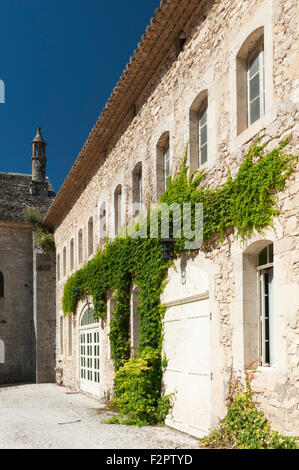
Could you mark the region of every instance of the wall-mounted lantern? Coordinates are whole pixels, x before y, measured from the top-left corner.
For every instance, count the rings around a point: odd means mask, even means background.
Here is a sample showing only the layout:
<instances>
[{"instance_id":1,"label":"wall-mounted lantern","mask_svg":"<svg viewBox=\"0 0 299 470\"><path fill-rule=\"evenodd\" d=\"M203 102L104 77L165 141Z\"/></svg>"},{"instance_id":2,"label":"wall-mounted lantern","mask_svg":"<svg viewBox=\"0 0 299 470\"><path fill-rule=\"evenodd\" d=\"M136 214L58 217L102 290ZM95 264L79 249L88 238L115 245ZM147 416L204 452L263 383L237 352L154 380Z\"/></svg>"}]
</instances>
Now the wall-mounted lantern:
<instances>
[{"instance_id":1,"label":"wall-mounted lantern","mask_svg":"<svg viewBox=\"0 0 299 470\"><path fill-rule=\"evenodd\" d=\"M170 238L165 238L160 240L161 244L162 259L164 260L164 261L173 259L174 257L174 246L175 240Z\"/></svg>"}]
</instances>

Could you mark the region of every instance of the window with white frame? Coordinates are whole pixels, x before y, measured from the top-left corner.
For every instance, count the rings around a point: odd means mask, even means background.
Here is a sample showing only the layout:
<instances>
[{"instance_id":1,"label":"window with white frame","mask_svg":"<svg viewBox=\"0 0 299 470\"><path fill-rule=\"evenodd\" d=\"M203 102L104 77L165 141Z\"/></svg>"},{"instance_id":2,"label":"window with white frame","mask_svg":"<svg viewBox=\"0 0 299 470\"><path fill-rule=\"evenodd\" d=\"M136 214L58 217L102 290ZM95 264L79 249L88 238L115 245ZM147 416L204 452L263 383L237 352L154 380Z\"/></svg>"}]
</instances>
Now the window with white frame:
<instances>
[{"instance_id":1,"label":"window with white frame","mask_svg":"<svg viewBox=\"0 0 299 470\"><path fill-rule=\"evenodd\" d=\"M191 172L195 171L202 165L208 161L208 90L203 90L194 100L189 111L189 121L190 143L190 168Z\"/></svg>"},{"instance_id":2,"label":"window with white frame","mask_svg":"<svg viewBox=\"0 0 299 470\"><path fill-rule=\"evenodd\" d=\"M250 53L247 63L247 117L248 125L252 124L260 118L265 112L265 80L264 57L264 45L263 41L260 41L256 48Z\"/></svg>"},{"instance_id":3,"label":"window with white frame","mask_svg":"<svg viewBox=\"0 0 299 470\"><path fill-rule=\"evenodd\" d=\"M199 159L198 166L202 165L203 164L207 161L208 157L208 142L207 121L207 117L208 107L207 98L200 109L199 114L199 120L198 118L199 124Z\"/></svg>"},{"instance_id":4,"label":"window with white frame","mask_svg":"<svg viewBox=\"0 0 299 470\"><path fill-rule=\"evenodd\" d=\"M72 238L70 242L70 270L73 271L74 267L74 239Z\"/></svg>"},{"instance_id":5,"label":"window with white frame","mask_svg":"<svg viewBox=\"0 0 299 470\"><path fill-rule=\"evenodd\" d=\"M236 58L236 113L237 135L241 133L254 123L259 120L261 116L265 114L267 106L266 99L266 91L265 80L266 76L265 69L264 30L264 27L259 27L250 34L243 43L238 52Z\"/></svg>"},{"instance_id":6,"label":"window with white frame","mask_svg":"<svg viewBox=\"0 0 299 470\"><path fill-rule=\"evenodd\" d=\"M164 172L165 181L165 185L164 187L166 191L168 188L168 178L170 174L170 158L169 141L166 146L165 146L163 150L164 156L163 154L164 162L164 167L165 171Z\"/></svg>"},{"instance_id":7,"label":"window with white frame","mask_svg":"<svg viewBox=\"0 0 299 470\"><path fill-rule=\"evenodd\" d=\"M103 202L100 208L100 243L105 243L107 235L107 231L106 208L106 204L107 203Z\"/></svg>"},{"instance_id":8,"label":"window with white frame","mask_svg":"<svg viewBox=\"0 0 299 470\"><path fill-rule=\"evenodd\" d=\"M64 247L63 250L63 276L66 276L67 269L66 264L66 247Z\"/></svg>"},{"instance_id":9,"label":"window with white frame","mask_svg":"<svg viewBox=\"0 0 299 470\"><path fill-rule=\"evenodd\" d=\"M83 260L83 233L81 228L78 233L78 261L79 265L82 264Z\"/></svg>"},{"instance_id":10,"label":"window with white frame","mask_svg":"<svg viewBox=\"0 0 299 470\"><path fill-rule=\"evenodd\" d=\"M168 184L168 178L170 174L171 163L170 158L170 151L169 132L167 131L162 134L157 144L156 151L156 175L157 195L157 199L159 199L163 193L167 190Z\"/></svg>"},{"instance_id":11,"label":"window with white frame","mask_svg":"<svg viewBox=\"0 0 299 470\"><path fill-rule=\"evenodd\" d=\"M260 320L259 324L260 350L260 365L265 366L272 366L274 362L273 328L273 251L273 244L270 244L260 251L257 257L257 266L259 286L259 292Z\"/></svg>"},{"instance_id":12,"label":"window with white frame","mask_svg":"<svg viewBox=\"0 0 299 470\"><path fill-rule=\"evenodd\" d=\"M93 246L94 242L93 237L93 217L90 217L89 221L88 222L88 256L91 256L93 253L94 248Z\"/></svg>"},{"instance_id":13,"label":"window with white frame","mask_svg":"<svg viewBox=\"0 0 299 470\"><path fill-rule=\"evenodd\" d=\"M132 177L132 201L133 205L132 212L133 217L134 217L141 213L142 209L143 195L142 174L142 163L138 162L135 166L133 170Z\"/></svg>"},{"instance_id":14,"label":"window with white frame","mask_svg":"<svg viewBox=\"0 0 299 470\"><path fill-rule=\"evenodd\" d=\"M114 193L114 206L115 226L115 235L117 235L121 228L122 219L121 215L122 197L122 189L121 185L118 185Z\"/></svg>"}]
</instances>

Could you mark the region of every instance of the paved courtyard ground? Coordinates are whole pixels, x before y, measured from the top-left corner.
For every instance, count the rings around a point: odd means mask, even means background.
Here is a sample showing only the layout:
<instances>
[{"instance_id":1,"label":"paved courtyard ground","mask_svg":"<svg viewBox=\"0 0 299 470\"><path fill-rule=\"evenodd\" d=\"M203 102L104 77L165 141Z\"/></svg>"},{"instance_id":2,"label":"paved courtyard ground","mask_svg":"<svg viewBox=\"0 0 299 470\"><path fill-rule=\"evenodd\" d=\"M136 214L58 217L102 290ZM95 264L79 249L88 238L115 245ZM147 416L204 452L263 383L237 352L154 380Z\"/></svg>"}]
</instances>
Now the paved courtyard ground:
<instances>
[{"instance_id":1,"label":"paved courtyard ground","mask_svg":"<svg viewBox=\"0 0 299 470\"><path fill-rule=\"evenodd\" d=\"M98 400L82 394L72 392L68 389L54 384L28 384L26 385L0 386L0 449L18 448L51 449L89 449L94 448L101 449L139 449L144 448L169 449L199 448L198 440L187 435L166 427L145 427L141 428L130 426L104 424L105 420L113 416L112 412L105 410L105 404Z\"/></svg>"}]
</instances>

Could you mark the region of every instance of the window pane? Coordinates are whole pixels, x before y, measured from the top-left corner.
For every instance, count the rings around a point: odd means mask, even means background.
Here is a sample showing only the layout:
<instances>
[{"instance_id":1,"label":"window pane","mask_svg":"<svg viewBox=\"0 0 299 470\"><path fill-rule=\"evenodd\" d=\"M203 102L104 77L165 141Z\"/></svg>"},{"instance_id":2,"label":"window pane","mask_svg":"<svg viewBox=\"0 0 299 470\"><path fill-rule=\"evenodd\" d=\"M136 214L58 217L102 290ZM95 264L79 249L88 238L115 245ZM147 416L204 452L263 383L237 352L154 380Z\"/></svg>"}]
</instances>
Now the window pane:
<instances>
[{"instance_id":1,"label":"window pane","mask_svg":"<svg viewBox=\"0 0 299 470\"><path fill-rule=\"evenodd\" d=\"M207 109L205 109L205 111L201 114L200 119L200 127L202 127L205 123L206 125L207 119Z\"/></svg>"},{"instance_id":2,"label":"window pane","mask_svg":"<svg viewBox=\"0 0 299 470\"><path fill-rule=\"evenodd\" d=\"M207 160L207 144L205 144L201 149L200 154L201 152L201 164L205 163Z\"/></svg>"},{"instance_id":3,"label":"window pane","mask_svg":"<svg viewBox=\"0 0 299 470\"><path fill-rule=\"evenodd\" d=\"M168 150L166 150L164 155L165 161L165 167L166 179L167 177L170 173L170 165L169 152L169 148L166 149Z\"/></svg>"},{"instance_id":4,"label":"window pane","mask_svg":"<svg viewBox=\"0 0 299 470\"><path fill-rule=\"evenodd\" d=\"M258 51L250 62L249 67L249 77L252 77L255 73L259 71L259 53Z\"/></svg>"},{"instance_id":5,"label":"window pane","mask_svg":"<svg viewBox=\"0 0 299 470\"><path fill-rule=\"evenodd\" d=\"M256 100L251 103L250 104L250 124L254 123L260 116L260 100L258 97Z\"/></svg>"},{"instance_id":6,"label":"window pane","mask_svg":"<svg viewBox=\"0 0 299 470\"><path fill-rule=\"evenodd\" d=\"M269 247L269 263L273 263L273 244L270 244Z\"/></svg>"},{"instance_id":7,"label":"window pane","mask_svg":"<svg viewBox=\"0 0 299 470\"><path fill-rule=\"evenodd\" d=\"M267 247L266 247L259 253L258 258L258 266L261 266L267 264Z\"/></svg>"},{"instance_id":8,"label":"window pane","mask_svg":"<svg viewBox=\"0 0 299 470\"><path fill-rule=\"evenodd\" d=\"M250 101L254 100L255 98L259 96L260 92L260 86L259 82L260 78L259 74L256 74L250 81Z\"/></svg>"},{"instance_id":9,"label":"window pane","mask_svg":"<svg viewBox=\"0 0 299 470\"><path fill-rule=\"evenodd\" d=\"M201 145L203 145L207 143L207 127L205 124L205 126L201 128L200 133L200 137Z\"/></svg>"}]
</instances>

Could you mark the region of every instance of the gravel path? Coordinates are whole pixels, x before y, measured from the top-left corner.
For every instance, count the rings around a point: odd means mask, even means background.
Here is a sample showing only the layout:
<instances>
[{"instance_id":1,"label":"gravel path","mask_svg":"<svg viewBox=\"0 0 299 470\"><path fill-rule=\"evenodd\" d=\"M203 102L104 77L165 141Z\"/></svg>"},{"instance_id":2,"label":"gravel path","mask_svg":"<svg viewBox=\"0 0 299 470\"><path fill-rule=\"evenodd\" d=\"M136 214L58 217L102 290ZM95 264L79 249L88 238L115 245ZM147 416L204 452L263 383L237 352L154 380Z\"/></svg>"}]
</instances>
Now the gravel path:
<instances>
[{"instance_id":1,"label":"gravel path","mask_svg":"<svg viewBox=\"0 0 299 470\"><path fill-rule=\"evenodd\" d=\"M80 393L74 393L66 388L51 384L27 384L29 385L0 386L0 449L17 448L52 449L63 449L67 448L80 449L92 448L103 449L150 449L199 448L198 440L187 435L166 427L145 427L141 428L121 425L110 425L102 423L108 418L115 414L106 410L103 402Z\"/></svg>"}]
</instances>

